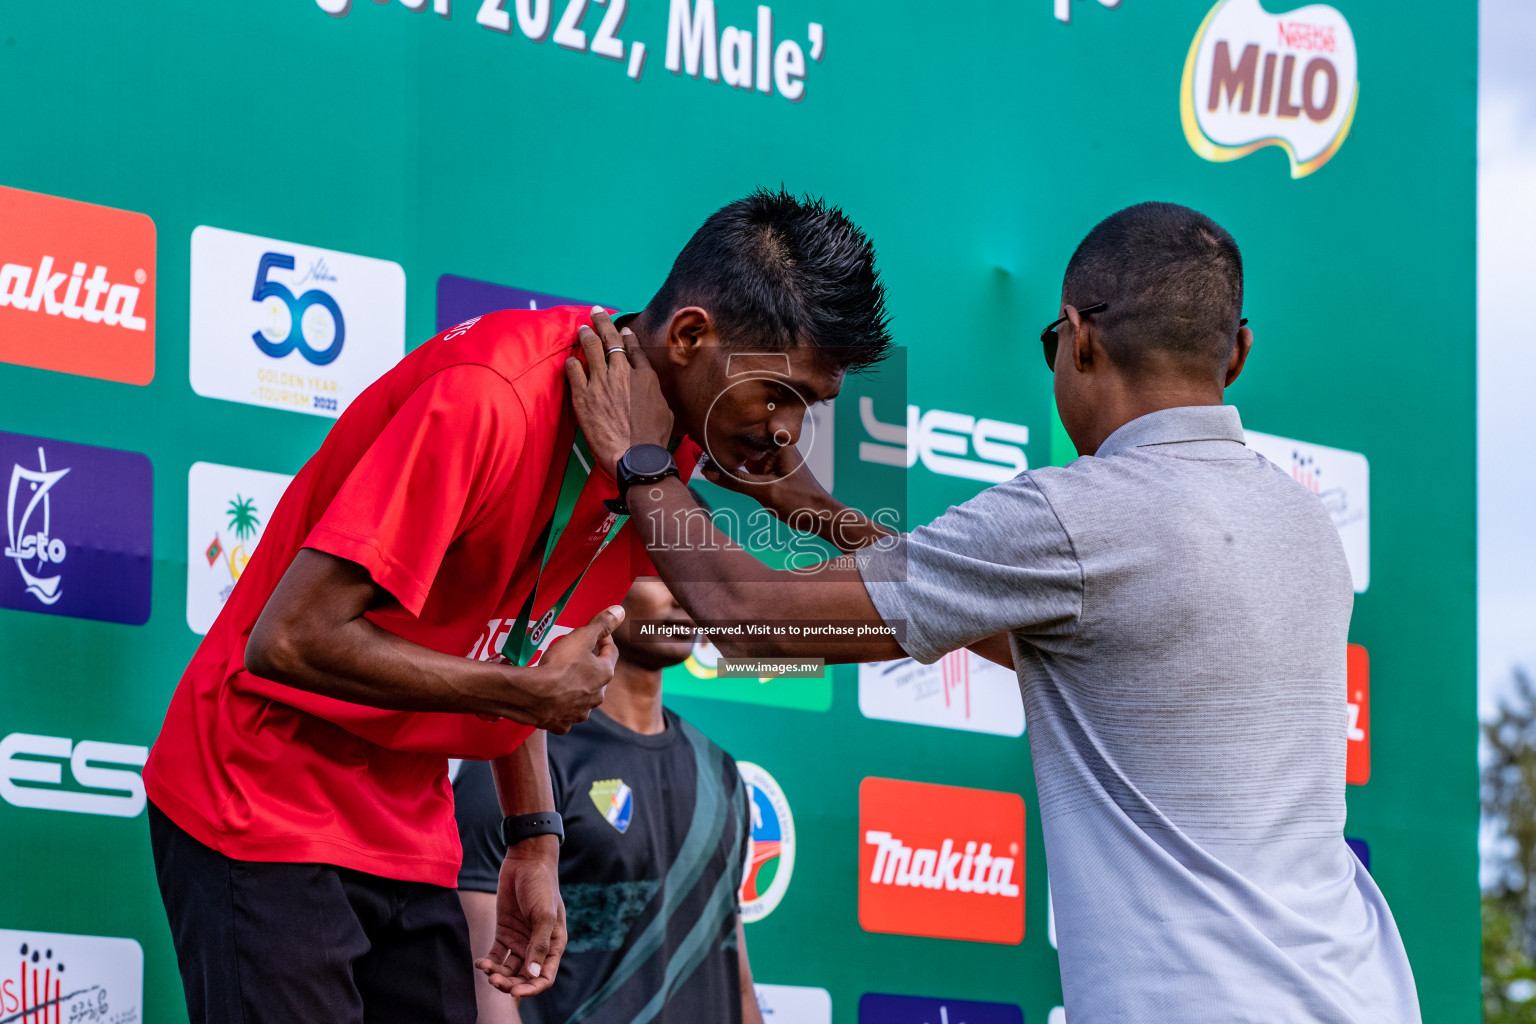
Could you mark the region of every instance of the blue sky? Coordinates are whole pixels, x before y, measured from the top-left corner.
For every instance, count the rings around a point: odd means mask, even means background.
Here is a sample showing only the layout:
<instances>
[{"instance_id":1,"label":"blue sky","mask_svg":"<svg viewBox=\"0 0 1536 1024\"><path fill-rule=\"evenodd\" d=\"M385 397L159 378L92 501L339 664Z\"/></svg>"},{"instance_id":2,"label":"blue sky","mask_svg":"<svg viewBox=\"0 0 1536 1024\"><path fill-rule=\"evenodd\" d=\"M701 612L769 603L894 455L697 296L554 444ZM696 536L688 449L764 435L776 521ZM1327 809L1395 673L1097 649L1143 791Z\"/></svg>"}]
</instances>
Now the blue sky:
<instances>
[{"instance_id":1,"label":"blue sky","mask_svg":"<svg viewBox=\"0 0 1536 1024\"><path fill-rule=\"evenodd\" d=\"M1479 707L1483 718L1491 714L1500 695L1509 692L1513 666L1518 662L1536 674L1536 318L1531 309L1536 290L1536 4L1529 0L1482 0L1479 132L1479 286L1478 309L1479 408Z\"/></svg>"}]
</instances>

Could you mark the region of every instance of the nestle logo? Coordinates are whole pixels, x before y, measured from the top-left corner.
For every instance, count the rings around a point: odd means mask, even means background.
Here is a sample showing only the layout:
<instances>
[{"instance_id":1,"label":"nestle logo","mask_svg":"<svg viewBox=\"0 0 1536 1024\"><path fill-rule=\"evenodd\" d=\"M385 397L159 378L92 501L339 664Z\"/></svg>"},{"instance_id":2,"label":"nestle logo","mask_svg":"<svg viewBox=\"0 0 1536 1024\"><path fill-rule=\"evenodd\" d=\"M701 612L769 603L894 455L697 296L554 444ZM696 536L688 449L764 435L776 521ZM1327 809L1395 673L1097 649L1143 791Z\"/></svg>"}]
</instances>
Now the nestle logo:
<instances>
[{"instance_id":1,"label":"nestle logo","mask_svg":"<svg viewBox=\"0 0 1536 1024\"><path fill-rule=\"evenodd\" d=\"M1278 25L1279 43L1282 48L1305 51L1333 53L1335 49L1335 31L1334 26L1280 21Z\"/></svg>"},{"instance_id":2,"label":"nestle logo","mask_svg":"<svg viewBox=\"0 0 1536 1024\"><path fill-rule=\"evenodd\" d=\"M860 785L859 919L866 931L1013 944L1023 941L1024 929L1024 802L1018 794L871 777Z\"/></svg>"}]
</instances>

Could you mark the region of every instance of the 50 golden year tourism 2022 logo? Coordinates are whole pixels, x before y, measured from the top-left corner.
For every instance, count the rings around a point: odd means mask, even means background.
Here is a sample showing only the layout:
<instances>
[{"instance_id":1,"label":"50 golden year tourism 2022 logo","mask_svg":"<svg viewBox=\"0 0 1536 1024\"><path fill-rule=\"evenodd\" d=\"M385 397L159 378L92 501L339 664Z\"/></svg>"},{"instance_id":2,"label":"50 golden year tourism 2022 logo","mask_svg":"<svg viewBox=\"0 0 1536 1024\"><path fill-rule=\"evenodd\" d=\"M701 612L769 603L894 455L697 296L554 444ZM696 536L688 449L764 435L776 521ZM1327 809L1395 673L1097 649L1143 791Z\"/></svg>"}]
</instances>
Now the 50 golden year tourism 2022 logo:
<instances>
[{"instance_id":1,"label":"50 golden year tourism 2022 logo","mask_svg":"<svg viewBox=\"0 0 1536 1024\"><path fill-rule=\"evenodd\" d=\"M1280 15L1267 13L1258 0L1221 0L1209 11L1190 46L1183 73L1180 96L1182 128L1192 149L1205 160L1224 162L1240 159L1268 146L1278 146L1288 154L1292 178L1307 177L1328 162L1339 150L1351 129L1359 97L1358 64L1354 36L1344 15L1333 7L1315 3Z\"/></svg>"}]
</instances>

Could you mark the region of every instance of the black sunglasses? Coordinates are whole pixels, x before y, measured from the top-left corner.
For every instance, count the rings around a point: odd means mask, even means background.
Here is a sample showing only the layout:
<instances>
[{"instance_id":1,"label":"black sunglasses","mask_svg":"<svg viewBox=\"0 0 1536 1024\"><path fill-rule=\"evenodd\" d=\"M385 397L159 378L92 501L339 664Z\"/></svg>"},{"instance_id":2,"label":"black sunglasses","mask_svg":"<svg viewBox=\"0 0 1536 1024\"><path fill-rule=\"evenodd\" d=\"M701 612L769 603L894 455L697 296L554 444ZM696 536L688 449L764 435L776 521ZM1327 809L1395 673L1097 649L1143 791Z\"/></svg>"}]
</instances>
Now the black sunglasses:
<instances>
[{"instance_id":1,"label":"black sunglasses","mask_svg":"<svg viewBox=\"0 0 1536 1024\"><path fill-rule=\"evenodd\" d=\"M1068 316L1062 316L1050 324L1042 331L1040 336L1048 368L1054 372L1058 346L1058 336L1056 329L1059 325L1068 320ZM1101 302L1078 310L1080 316L1086 316L1105 311L1108 307L1107 303ZM1246 326L1249 320L1243 317L1238 324L1240 328Z\"/></svg>"}]
</instances>

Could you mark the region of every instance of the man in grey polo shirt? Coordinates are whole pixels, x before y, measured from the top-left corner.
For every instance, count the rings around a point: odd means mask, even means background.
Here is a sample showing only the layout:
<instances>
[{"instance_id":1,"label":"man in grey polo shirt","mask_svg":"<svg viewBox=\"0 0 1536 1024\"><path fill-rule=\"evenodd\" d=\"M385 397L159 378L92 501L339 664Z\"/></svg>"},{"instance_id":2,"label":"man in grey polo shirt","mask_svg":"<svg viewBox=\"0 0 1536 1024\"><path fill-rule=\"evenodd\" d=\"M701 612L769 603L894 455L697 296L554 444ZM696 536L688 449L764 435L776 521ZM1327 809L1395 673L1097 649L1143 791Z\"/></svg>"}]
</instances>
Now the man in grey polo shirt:
<instances>
[{"instance_id":1,"label":"man in grey polo shirt","mask_svg":"<svg viewBox=\"0 0 1536 1024\"><path fill-rule=\"evenodd\" d=\"M1064 274L1062 318L1042 335L1063 423L1083 457L1066 467L1027 471L902 537L892 537L821 492L785 447L770 475L717 466L711 478L751 493L787 520L795 510L817 513L818 532L858 558L833 560L811 578L771 571L740 550L678 549L657 528L695 506L675 478L626 489L631 508L659 572L698 621L781 619L787 607L806 620L881 620L899 629L899 643L877 638L807 652L787 641L721 640L727 655L826 654L831 662L911 656L926 663L964 645L1016 667L1025 701L1057 921L1065 1003L1071 1024L1231 1023L1416 1024L1420 1019L1412 972L1385 898L1344 844L1345 656L1353 593L1344 554L1327 512L1315 496L1247 447L1237 411L1221 403L1253 344L1242 316L1242 264L1236 242L1208 217L1172 204L1140 204L1105 219L1081 243ZM649 364L679 357L669 350L600 353L629 339L586 333L590 371L572 372L577 412L598 460L611 467L632 444L666 440L659 386Z\"/></svg>"}]
</instances>

